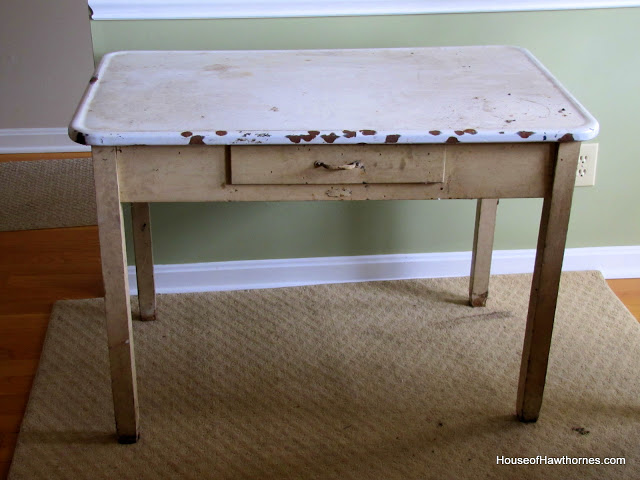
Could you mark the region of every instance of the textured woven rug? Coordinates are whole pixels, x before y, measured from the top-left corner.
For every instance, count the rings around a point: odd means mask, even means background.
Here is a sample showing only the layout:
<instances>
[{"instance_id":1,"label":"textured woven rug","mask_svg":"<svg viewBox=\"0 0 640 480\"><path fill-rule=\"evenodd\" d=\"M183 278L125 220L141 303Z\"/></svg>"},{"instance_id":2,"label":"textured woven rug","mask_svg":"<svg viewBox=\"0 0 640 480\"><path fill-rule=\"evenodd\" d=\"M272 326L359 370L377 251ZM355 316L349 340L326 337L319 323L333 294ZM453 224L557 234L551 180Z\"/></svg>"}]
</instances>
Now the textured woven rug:
<instances>
[{"instance_id":1,"label":"textured woven rug","mask_svg":"<svg viewBox=\"0 0 640 480\"><path fill-rule=\"evenodd\" d=\"M97 225L95 209L95 193L91 158L71 158L66 159L0 162L0 227L0 231L8 231Z\"/></svg>"},{"instance_id":2,"label":"textured woven rug","mask_svg":"<svg viewBox=\"0 0 640 480\"><path fill-rule=\"evenodd\" d=\"M136 445L117 445L114 432L101 299L57 302L11 469L10 479L114 478L257 479L313 479L616 478L640 479L640 327L595 271L563 274L546 394L540 419L536 424L521 424L513 417L530 279L528 275L493 276L490 301L484 310L466 307L467 278L362 283L261 290L159 296L157 322L134 322L141 417L141 440ZM560 464L497 464L538 456ZM610 457L624 458L625 465L580 465L571 462L601 462Z\"/></svg>"}]
</instances>

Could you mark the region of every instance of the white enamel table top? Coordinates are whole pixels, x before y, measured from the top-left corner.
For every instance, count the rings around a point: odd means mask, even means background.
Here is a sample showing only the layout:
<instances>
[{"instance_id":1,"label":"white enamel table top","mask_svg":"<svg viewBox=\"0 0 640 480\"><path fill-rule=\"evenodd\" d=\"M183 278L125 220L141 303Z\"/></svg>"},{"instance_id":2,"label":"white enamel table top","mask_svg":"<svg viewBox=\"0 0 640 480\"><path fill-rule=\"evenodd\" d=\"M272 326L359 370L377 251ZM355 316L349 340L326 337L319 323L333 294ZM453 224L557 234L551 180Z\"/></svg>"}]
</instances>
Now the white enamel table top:
<instances>
[{"instance_id":1,"label":"white enamel table top","mask_svg":"<svg viewBox=\"0 0 640 480\"><path fill-rule=\"evenodd\" d=\"M248 51L139 51L110 53L104 57L89 85L69 129L70 137L77 142L91 145L278 144L331 144L536 142L579 141L588 140L598 135L598 123L553 77L528 51L519 48L500 46L330 50Z\"/></svg>"}]
</instances>

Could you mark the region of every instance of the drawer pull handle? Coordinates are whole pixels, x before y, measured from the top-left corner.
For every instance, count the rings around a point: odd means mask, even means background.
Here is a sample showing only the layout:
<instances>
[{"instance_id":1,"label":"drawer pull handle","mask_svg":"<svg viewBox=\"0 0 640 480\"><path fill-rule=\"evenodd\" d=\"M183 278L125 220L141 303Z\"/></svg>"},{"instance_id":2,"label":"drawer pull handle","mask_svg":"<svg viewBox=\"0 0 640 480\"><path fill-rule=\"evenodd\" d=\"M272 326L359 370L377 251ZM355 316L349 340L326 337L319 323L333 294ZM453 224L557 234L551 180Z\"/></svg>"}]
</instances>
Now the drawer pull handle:
<instances>
[{"instance_id":1,"label":"drawer pull handle","mask_svg":"<svg viewBox=\"0 0 640 480\"><path fill-rule=\"evenodd\" d=\"M315 168L321 167L330 170L350 170L358 168L364 169L364 165L359 161L355 161L342 165L338 165L336 166L327 164L323 162L317 161L313 163Z\"/></svg>"}]
</instances>

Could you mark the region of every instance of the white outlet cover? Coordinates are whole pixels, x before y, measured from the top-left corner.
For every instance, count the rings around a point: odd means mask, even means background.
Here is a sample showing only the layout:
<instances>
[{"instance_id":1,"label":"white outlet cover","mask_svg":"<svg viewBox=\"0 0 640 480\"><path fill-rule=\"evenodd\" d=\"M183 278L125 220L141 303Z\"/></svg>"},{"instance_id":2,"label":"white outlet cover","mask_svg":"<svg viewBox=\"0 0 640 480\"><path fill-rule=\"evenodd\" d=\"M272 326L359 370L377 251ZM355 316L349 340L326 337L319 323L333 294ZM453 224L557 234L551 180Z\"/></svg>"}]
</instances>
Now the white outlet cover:
<instances>
[{"instance_id":1,"label":"white outlet cover","mask_svg":"<svg viewBox=\"0 0 640 480\"><path fill-rule=\"evenodd\" d=\"M598 149L598 143L583 143L580 149L575 186L594 186L595 184Z\"/></svg>"}]
</instances>

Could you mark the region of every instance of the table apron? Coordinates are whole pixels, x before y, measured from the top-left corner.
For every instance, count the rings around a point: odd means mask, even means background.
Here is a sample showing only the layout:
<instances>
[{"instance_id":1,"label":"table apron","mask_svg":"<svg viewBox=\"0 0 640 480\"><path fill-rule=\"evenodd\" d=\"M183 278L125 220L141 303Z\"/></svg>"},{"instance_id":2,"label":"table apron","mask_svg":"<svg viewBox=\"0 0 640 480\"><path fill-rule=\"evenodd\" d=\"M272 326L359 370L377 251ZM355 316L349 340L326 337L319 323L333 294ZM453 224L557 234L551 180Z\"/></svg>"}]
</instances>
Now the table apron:
<instances>
[{"instance_id":1,"label":"table apron","mask_svg":"<svg viewBox=\"0 0 640 480\"><path fill-rule=\"evenodd\" d=\"M116 153L120 198L121 202L169 202L355 200L494 198L525 198L544 197L551 187L553 166L557 153L557 143L524 143L520 144L460 144L444 146L443 158L444 174L435 181L426 183L407 183L259 184L232 184L232 148L227 146L190 145L182 146L93 147L94 155L105 149ZM358 146L371 150L371 155L392 154L394 145ZM282 149L281 146L263 146L253 149L256 164L270 154L269 148ZM325 146L328 158L332 158L332 146ZM429 144L412 148L430 148ZM314 151L314 162L318 155Z\"/></svg>"}]
</instances>

